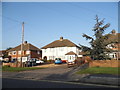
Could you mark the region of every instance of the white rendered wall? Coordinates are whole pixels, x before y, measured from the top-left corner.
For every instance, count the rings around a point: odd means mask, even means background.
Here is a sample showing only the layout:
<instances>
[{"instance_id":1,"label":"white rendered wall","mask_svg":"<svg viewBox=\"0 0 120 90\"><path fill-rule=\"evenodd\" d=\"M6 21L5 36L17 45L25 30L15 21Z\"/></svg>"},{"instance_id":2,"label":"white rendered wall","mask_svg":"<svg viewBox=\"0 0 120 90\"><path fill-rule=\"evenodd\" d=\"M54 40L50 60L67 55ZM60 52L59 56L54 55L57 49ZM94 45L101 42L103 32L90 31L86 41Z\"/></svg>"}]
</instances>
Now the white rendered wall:
<instances>
[{"instance_id":1,"label":"white rendered wall","mask_svg":"<svg viewBox=\"0 0 120 90\"><path fill-rule=\"evenodd\" d=\"M78 55L80 51L77 47L55 47L57 48L52 48L42 49L42 58L44 58L44 56L47 56L47 60L51 60L50 59L54 60L56 58L61 58L62 60L66 60L65 54L71 51L72 51Z\"/></svg>"},{"instance_id":2,"label":"white rendered wall","mask_svg":"<svg viewBox=\"0 0 120 90\"><path fill-rule=\"evenodd\" d=\"M76 59L76 55L66 55L66 60L70 62L71 60L72 62Z\"/></svg>"}]
</instances>

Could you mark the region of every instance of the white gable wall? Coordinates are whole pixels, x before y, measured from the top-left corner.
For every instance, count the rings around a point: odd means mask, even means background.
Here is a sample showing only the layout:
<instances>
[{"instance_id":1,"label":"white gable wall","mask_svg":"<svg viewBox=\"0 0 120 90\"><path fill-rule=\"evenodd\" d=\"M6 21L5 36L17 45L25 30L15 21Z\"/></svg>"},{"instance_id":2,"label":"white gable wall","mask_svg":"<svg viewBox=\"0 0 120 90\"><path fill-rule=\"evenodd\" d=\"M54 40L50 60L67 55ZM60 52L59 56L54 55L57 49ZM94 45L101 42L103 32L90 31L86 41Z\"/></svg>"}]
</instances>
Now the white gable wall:
<instances>
[{"instance_id":1,"label":"white gable wall","mask_svg":"<svg viewBox=\"0 0 120 90\"><path fill-rule=\"evenodd\" d=\"M71 62L72 60L72 62L77 58L76 55L66 55L67 61Z\"/></svg>"},{"instance_id":2,"label":"white gable wall","mask_svg":"<svg viewBox=\"0 0 120 90\"><path fill-rule=\"evenodd\" d=\"M48 60L52 60L50 59L55 60L55 58L61 58L63 60L67 60L66 56L64 55L67 53L71 51L72 51L78 55L80 51L81 50L76 47L54 47L56 48L52 48L42 49L42 58L43 60L46 55L47 59Z\"/></svg>"}]
</instances>

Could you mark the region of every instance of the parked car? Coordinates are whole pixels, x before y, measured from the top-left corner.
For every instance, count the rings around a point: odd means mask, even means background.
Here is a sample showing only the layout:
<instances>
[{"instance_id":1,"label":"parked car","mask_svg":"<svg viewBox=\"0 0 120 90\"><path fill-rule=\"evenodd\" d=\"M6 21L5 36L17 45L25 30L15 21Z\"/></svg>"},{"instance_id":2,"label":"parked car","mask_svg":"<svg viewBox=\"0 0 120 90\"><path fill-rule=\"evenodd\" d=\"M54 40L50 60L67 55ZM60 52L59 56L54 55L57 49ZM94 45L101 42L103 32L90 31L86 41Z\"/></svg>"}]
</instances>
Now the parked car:
<instances>
[{"instance_id":1,"label":"parked car","mask_svg":"<svg viewBox=\"0 0 120 90\"><path fill-rule=\"evenodd\" d=\"M36 66L36 62L31 60L25 62L25 66L28 67Z\"/></svg>"},{"instance_id":2,"label":"parked car","mask_svg":"<svg viewBox=\"0 0 120 90\"><path fill-rule=\"evenodd\" d=\"M62 64L62 62L61 58L56 58L55 60L55 64Z\"/></svg>"},{"instance_id":3,"label":"parked car","mask_svg":"<svg viewBox=\"0 0 120 90\"><path fill-rule=\"evenodd\" d=\"M45 62L41 60L36 60L36 64L43 64Z\"/></svg>"},{"instance_id":4,"label":"parked car","mask_svg":"<svg viewBox=\"0 0 120 90\"><path fill-rule=\"evenodd\" d=\"M12 59L11 63L15 63L17 61L13 60Z\"/></svg>"},{"instance_id":5,"label":"parked car","mask_svg":"<svg viewBox=\"0 0 120 90\"><path fill-rule=\"evenodd\" d=\"M34 58L32 58L24 63L27 63L25 64L29 66L28 67L36 66L36 59Z\"/></svg>"},{"instance_id":6,"label":"parked car","mask_svg":"<svg viewBox=\"0 0 120 90\"><path fill-rule=\"evenodd\" d=\"M0 61L3 63L6 63L6 61L4 60Z\"/></svg>"},{"instance_id":7,"label":"parked car","mask_svg":"<svg viewBox=\"0 0 120 90\"><path fill-rule=\"evenodd\" d=\"M69 67L76 65L75 64L75 62L71 60L67 61L68 68Z\"/></svg>"}]
</instances>

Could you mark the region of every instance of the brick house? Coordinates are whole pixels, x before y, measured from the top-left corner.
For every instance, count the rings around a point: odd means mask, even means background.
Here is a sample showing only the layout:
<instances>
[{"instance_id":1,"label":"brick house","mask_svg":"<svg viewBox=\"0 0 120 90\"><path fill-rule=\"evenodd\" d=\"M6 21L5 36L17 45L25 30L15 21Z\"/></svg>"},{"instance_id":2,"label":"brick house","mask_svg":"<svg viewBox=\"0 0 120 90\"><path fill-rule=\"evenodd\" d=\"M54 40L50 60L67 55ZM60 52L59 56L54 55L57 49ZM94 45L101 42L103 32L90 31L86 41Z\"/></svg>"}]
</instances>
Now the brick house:
<instances>
[{"instance_id":1,"label":"brick house","mask_svg":"<svg viewBox=\"0 0 120 90\"><path fill-rule=\"evenodd\" d=\"M120 59L120 33L116 33L115 29L114 31L113 29L110 35L109 33L110 36L108 40L108 42L111 41L115 41L117 43L114 43L107 45L107 48L109 48L113 50L110 54L109 52L108 54L110 57L111 58L116 59Z\"/></svg>"},{"instance_id":2,"label":"brick house","mask_svg":"<svg viewBox=\"0 0 120 90\"><path fill-rule=\"evenodd\" d=\"M22 46L23 46L23 50L22 55L21 54L21 45L16 46L16 47L11 49L7 51L9 56L11 56L11 60L16 60L20 61L21 60L21 56L24 58L26 58L28 60L32 58L34 58L41 59L42 55L42 53L40 49L29 43L26 42L28 41L25 41ZM23 60L23 62L24 62L24 61Z\"/></svg>"},{"instance_id":3,"label":"brick house","mask_svg":"<svg viewBox=\"0 0 120 90\"><path fill-rule=\"evenodd\" d=\"M6 50L1 50L0 53L0 61L4 59L4 55L6 54Z\"/></svg>"}]
</instances>

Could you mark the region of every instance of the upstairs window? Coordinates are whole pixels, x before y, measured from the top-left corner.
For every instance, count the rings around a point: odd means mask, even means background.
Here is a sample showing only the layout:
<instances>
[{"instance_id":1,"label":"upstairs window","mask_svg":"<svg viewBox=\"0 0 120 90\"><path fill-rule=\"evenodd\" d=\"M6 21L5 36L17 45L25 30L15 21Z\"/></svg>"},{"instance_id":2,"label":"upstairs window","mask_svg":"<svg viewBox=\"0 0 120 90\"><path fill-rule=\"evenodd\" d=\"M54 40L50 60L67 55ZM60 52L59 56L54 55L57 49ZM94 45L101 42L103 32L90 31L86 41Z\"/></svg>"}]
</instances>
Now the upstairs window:
<instances>
[{"instance_id":1,"label":"upstairs window","mask_svg":"<svg viewBox=\"0 0 120 90\"><path fill-rule=\"evenodd\" d=\"M8 55L12 55L12 52L9 52Z\"/></svg>"},{"instance_id":2,"label":"upstairs window","mask_svg":"<svg viewBox=\"0 0 120 90\"><path fill-rule=\"evenodd\" d=\"M16 51L14 51L13 50L12 55L16 55Z\"/></svg>"},{"instance_id":3,"label":"upstairs window","mask_svg":"<svg viewBox=\"0 0 120 90\"><path fill-rule=\"evenodd\" d=\"M44 52L46 52L46 49L44 49Z\"/></svg>"},{"instance_id":4,"label":"upstairs window","mask_svg":"<svg viewBox=\"0 0 120 90\"><path fill-rule=\"evenodd\" d=\"M30 54L30 51L26 51L26 54Z\"/></svg>"},{"instance_id":5,"label":"upstairs window","mask_svg":"<svg viewBox=\"0 0 120 90\"><path fill-rule=\"evenodd\" d=\"M21 51L18 51L18 54L21 55Z\"/></svg>"}]
</instances>

